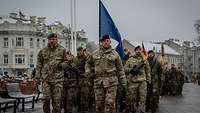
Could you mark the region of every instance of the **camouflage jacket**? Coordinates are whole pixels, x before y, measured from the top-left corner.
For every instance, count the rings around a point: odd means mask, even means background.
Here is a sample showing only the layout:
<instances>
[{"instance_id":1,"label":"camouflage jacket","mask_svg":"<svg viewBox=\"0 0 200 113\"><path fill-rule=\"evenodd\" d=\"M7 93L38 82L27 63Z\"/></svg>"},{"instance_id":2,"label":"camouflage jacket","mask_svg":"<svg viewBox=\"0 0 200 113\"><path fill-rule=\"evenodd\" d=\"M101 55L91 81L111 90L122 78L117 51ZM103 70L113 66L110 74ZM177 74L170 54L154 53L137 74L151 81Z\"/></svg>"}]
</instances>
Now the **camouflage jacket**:
<instances>
[{"instance_id":1,"label":"camouflage jacket","mask_svg":"<svg viewBox=\"0 0 200 113\"><path fill-rule=\"evenodd\" d=\"M135 56L129 58L126 63L124 67L125 72L127 76L128 82L129 83L138 82L147 81L149 83L151 82L150 67L147 61L142 58L144 57L140 56L135 55ZM140 69L141 74L137 75L133 75L130 73L131 69L135 66L133 65L138 65L142 62L144 62L144 66L141 68Z\"/></svg>"},{"instance_id":2,"label":"camouflage jacket","mask_svg":"<svg viewBox=\"0 0 200 113\"><path fill-rule=\"evenodd\" d=\"M151 60L148 60L150 67L151 77L151 81L152 85L156 88L161 88L161 82L162 72L162 68L161 64L157 59L157 57L153 57L155 58Z\"/></svg>"},{"instance_id":3,"label":"camouflage jacket","mask_svg":"<svg viewBox=\"0 0 200 113\"><path fill-rule=\"evenodd\" d=\"M77 87L78 87L77 83L78 85L78 75L76 73L77 70L73 68L75 68L75 57L72 55L67 55L67 63L64 65L66 65L64 69L64 87L72 88Z\"/></svg>"},{"instance_id":4,"label":"camouflage jacket","mask_svg":"<svg viewBox=\"0 0 200 113\"><path fill-rule=\"evenodd\" d=\"M123 67L122 62L117 52L113 49L111 47L107 49L104 49L104 48L100 46L100 49L96 50L89 58L86 63L86 73L92 73L92 69L94 69L95 75L92 76L96 76L94 78L94 87L109 87L118 85L118 81L124 86L126 86L126 79Z\"/></svg>"},{"instance_id":5,"label":"camouflage jacket","mask_svg":"<svg viewBox=\"0 0 200 113\"><path fill-rule=\"evenodd\" d=\"M77 70L76 74L79 74L77 75L78 77L79 86L82 87L89 86L90 84L89 79L85 74L85 67L87 56L81 56L77 55L75 59L74 58L75 67Z\"/></svg>"},{"instance_id":6,"label":"camouflage jacket","mask_svg":"<svg viewBox=\"0 0 200 113\"><path fill-rule=\"evenodd\" d=\"M48 46L39 51L37 61L36 73L35 78L37 79L41 79L42 81L55 82L63 81L64 79L64 73L63 69L65 65L66 56L64 48L58 44L51 48Z\"/></svg>"},{"instance_id":7,"label":"camouflage jacket","mask_svg":"<svg viewBox=\"0 0 200 113\"><path fill-rule=\"evenodd\" d=\"M182 85L183 83L184 85L184 76L183 71L179 70L178 69L178 73L177 80L178 84Z\"/></svg>"}]
</instances>

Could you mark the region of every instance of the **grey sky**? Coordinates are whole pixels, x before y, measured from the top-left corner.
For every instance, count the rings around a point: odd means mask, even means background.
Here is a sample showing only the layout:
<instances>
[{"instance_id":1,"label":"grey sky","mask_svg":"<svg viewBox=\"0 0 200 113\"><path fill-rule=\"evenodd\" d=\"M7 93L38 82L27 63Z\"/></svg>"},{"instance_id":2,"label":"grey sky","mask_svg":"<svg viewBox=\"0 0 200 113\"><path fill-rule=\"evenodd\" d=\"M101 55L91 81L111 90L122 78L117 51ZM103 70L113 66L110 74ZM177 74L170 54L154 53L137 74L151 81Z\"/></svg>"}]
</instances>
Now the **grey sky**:
<instances>
[{"instance_id":1,"label":"grey sky","mask_svg":"<svg viewBox=\"0 0 200 113\"><path fill-rule=\"evenodd\" d=\"M195 20L200 19L200 0L102 0L113 19L119 30L123 38L127 38L128 40L143 41L153 41L164 40L170 38L177 38L183 40L193 40L196 36L195 30L193 26ZM67 25L70 23L70 0L0 0L0 15L4 15L12 12L16 12L20 9L27 15L43 16L47 17L47 22L51 23L54 21L58 20ZM85 29L87 37L91 40L98 40L98 0L77 0L77 29Z\"/></svg>"}]
</instances>

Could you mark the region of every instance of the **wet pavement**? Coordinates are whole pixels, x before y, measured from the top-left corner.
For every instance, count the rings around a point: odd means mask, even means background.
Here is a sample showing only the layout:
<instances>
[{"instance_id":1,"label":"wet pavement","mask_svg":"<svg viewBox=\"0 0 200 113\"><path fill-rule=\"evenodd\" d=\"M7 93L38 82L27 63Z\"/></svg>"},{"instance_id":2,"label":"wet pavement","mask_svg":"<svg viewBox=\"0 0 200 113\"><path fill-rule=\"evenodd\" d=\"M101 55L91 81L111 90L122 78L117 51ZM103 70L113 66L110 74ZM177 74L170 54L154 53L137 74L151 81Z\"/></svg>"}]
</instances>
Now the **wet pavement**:
<instances>
[{"instance_id":1,"label":"wet pavement","mask_svg":"<svg viewBox=\"0 0 200 113\"><path fill-rule=\"evenodd\" d=\"M160 98L160 102L158 112L156 113L200 113L200 86L197 85L192 83L187 83L184 85L183 92L182 96L173 96L175 97L169 96L164 96ZM33 109L31 109L31 104L27 104L25 107L25 113L43 113L42 110L42 103L40 100L39 102L35 104L35 108ZM5 112L6 113L12 113L12 107ZM21 107L20 105L17 111L19 113L21 113Z\"/></svg>"},{"instance_id":2,"label":"wet pavement","mask_svg":"<svg viewBox=\"0 0 200 113\"><path fill-rule=\"evenodd\" d=\"M182 96L173 96L175 97L167 96L161 97L161 99L159 107L159 112L157 113L200 113L200 86L196 85L198 84L189 83L185 83L183 91Z\"/></svg>"}]
</instances>

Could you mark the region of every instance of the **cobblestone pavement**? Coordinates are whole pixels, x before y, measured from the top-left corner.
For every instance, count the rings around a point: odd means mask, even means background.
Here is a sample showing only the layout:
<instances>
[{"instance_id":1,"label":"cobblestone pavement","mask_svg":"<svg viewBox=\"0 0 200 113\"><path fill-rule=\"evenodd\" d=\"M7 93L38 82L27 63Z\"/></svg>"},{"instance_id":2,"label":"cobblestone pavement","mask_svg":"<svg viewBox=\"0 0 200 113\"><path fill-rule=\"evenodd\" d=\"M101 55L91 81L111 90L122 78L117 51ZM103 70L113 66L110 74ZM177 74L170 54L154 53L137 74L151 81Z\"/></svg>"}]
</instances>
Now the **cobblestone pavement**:
<instances>
[{"instance_id":1,"label":"cobblestone pavement","mask_svg":"<svg viewBox=\"0 0 200 113\"><path fill-rule=\"evenodd\" d=\"M167 96L161 97L159 106L158 113L200 113L200 86L199 86L195 84L195 85L191 83L187 83L184 85L183 94L182 96L177 96L173 97L171 96ZM35 110L31 109L31 104L26 105L25 108L25 113L43 113L42 110L42 103L41 101L35 104ZM7 110L6 113L12 113L12 108L11 108ZM16 111L19 113L21 113L21 106L18 107L20 108Z\"/></svg>"}]
</instances>

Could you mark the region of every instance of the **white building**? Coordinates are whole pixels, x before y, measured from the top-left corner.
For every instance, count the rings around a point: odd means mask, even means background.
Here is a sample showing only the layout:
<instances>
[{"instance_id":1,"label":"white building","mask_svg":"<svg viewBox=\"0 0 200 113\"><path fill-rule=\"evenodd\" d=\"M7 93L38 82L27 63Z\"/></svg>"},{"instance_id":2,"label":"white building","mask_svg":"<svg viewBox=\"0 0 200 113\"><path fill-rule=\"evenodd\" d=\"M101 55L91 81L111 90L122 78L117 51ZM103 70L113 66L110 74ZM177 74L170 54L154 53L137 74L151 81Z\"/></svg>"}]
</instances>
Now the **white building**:
<instances>
[{"instance_id":1,"label":"white building","mask_svg":"<svg viewBox=\"0 0 200 113\"><path fill-rule=\"evenodd\" d=\"M35 16L30 17L30 21L23 21L19 19L17 20L12 20L12 22L8 21L4 21L0 22L0 50L1 48L0 55L0 74L11 74L20 75L25 72L29 74L30 74L33 68L35 68L37 60L37 55L40 49L41 49L47 45L47 37L49 30L52 26L55 28L59 26L57 25L49 25L49 26L45 24L45 19L46 18L42 17L37 18L37 22ZM71 47L70 42L71 44L71 38L69 33L70 32L68 28L63 26L63 28L59 28L62 33L58 33L59 39L59 43L69 51ZM77 31L78 38L77 43L77 47L80 46L85 46L87 42L87 38L85 38L85 33L82 29L81 31ZM50 31L54 33L54 30Z\"/></svg>"},{"instance_id":2,"label":"white building","mask_svg":"<svg viewBox=\"0 0 200 113\"><path fill-rule=\"evenodd\" d=\"M182 41L175 39L168 39L170 40L165 40L165 42L164 43L169 46L175 50L183 56L183 70L187 76L191 77L193 73L200 72L200 45L198 43L187 41Z\"/></svg>"}]
</instances>

